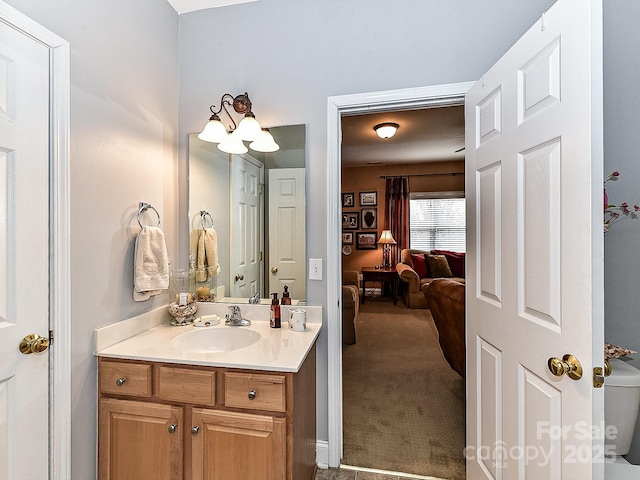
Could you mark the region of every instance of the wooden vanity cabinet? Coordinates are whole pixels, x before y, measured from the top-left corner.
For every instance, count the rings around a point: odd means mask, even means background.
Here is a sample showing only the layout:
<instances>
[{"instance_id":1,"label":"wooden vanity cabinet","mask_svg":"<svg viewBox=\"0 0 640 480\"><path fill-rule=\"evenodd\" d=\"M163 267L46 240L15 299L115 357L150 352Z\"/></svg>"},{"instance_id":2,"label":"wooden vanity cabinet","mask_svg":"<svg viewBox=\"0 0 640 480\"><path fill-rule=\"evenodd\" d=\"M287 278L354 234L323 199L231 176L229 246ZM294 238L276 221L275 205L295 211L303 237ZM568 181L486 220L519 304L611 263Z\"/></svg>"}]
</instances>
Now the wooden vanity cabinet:
<instances>
[{"instance_id":1,"label":"wooden vanity cabinet","mask_svg":"<svg viewBox=\"0 0 640 480\"><path fill-rule=\"evenodd\" d=\"M106 398L100 398L99 403L99 449L98 458L100 479L179 480L183 479L183 464L182 445L184 416L182 407L155 403Z\"/></svg>"},{"instance_id":2,"label":"wooden vanity cabinet","mask_svg":"<svg viewBox=\"0 0 640 480\"><path fill-rule=\"evenodd\" d=\"M254 371L213 367L186 366L104 358L99 358L99 421L98 468L100 480L158 479L213 480L312 480L315 474L316 413L315 352L314 346L297 373Z\"/></svg>"}]
</instances>

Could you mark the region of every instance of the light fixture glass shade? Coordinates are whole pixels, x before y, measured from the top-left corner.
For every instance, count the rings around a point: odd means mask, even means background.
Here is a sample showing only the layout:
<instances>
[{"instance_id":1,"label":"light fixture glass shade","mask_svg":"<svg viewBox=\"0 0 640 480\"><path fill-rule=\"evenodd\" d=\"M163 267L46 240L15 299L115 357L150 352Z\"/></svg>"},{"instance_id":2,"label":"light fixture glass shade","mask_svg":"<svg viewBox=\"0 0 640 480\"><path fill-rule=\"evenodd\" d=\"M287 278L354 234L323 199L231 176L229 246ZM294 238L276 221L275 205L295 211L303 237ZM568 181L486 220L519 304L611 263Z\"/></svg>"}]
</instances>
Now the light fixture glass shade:
<instances>
[{"instance_id":1,"label":"light fixture glass shade","mask_svg":"<svg viewBox=\"0 0 640 480\"><path fill-rule=\"evenodd\" d=\"M399 127L399 125L395 123L384 123L374 126L374 129L379 137L384 139L393 137Z\"/></svg>"},{"instance_id":2,"label":"light fixture glass shade","mask_svg":"<svg viewBox=\"0 0 640 480\"><path fill-rule=\"evenodd\" d=\"M259 139L262 134L262 129L260 125L257 120L253 117L249 116L245 116L240 122L235 132L240 136L241 140L252 141Z\"/></svg>"},{"instance_id":3,"label":"light fixture glass shade","mask_svg":"<svg viewBox=\"0 0 640 480\"><path fill-rule=\"evenodd\" d=\"M379 244L395 244L397 243L393 237L391 231L389 230L383 230L381 234L380 238L378 241Z\"/></svg>"},{"instance_id":4,"label":"light fixture glass shade","mask_svg":"<svg viewBox=\"0 0 640 480\"><path fill-rule=\"evenodd\" d=\"M248 148L244 145L236 130L227 136L226 140L218 145L218 149L226 153L235 154L242 154L248 152Z\"/></svg>"},{"instance_id":5,"label":"light fixture glass shade","mask_svg":"<svg viewBox=\"0 0 640 480\"><path fill-rule=\"evenodd\" d=\"M201 140L213 143L219 143L223 142L228 138L228 134L226 129L220 120L209 120L205 125L202 131L198 134L198 138Z\"/></svg>"},{"instance_id":6,"label":"light fixture glass shade","mask_svg":"<svg viewBox=\"0 0 640 480\"><path fill-rule=\"evenodd\" d=\"M255 151L262 152L273 152L278 151L280 147L275 141L272 136L267 130L263 130L260 136L255 140L249 144L249 148Z\"/></svg>"}]
</instances>

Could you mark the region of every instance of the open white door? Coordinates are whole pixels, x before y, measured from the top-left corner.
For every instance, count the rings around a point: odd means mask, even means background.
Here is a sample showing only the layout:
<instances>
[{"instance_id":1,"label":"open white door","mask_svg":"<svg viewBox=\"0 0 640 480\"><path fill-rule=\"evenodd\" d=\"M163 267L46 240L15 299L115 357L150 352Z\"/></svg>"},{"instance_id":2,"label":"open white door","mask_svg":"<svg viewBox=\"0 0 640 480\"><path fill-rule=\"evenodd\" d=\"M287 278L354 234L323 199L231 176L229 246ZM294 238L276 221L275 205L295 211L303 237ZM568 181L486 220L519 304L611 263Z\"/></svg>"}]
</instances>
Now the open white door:
<instances>
[{"instance_id":1,"label":"open white door","mask_svg":"<svg viewBox=\"0 0 640 480\"><path fill-rule=\"evenodd\" d=\"M262 188L264 167L256 160L238 155L231 155L231 225L230 240L231 244L230 275L230 285L231 297L246 298L261 290L262 255L263 247L262 233L263 217Z\"/></svg>"},{"instance_id":2,"label":"open white door","mask_svg":"<svg viewBox=\"0 0 640 480\"><path fill-rule=\"evenodd\" d=\"M559 0L469 91L466 97L466 179L468 232L467 327L467 478L580 479L603 478L603 388L594 388L593 367L603 367L602 106L602 10L601 1ZM548 359L573 354L583 366L581 379L551 374Z\"/></svg>"},{"instance_id":3,"label":"open white door","mask_svg":"<svg viewBox=\"0 0 640 480\"><path fill-rule=\"evenodd\" d=\"M305 168L278 168L269 170L269 262L268 266L269 284L269 293L276 292L283 293L284 285L288 286L291 299L306 299L305 284L306 267L305 252Z\"/></svg>"},{"instance_id":4,"label":"open white door","mask_svg":"<svg viewBox=\"0 0 640 480\"><path fill-rule=\"evenodd\" d=\"M18 347L25 336L35 334L49 339L49 317L49 217L50 51L48 47L14 26L0 22L0 478L49 478L49 378L50 358L47 340L31 350L26 344L22 354Z\"/></svg>"}]
</instances>

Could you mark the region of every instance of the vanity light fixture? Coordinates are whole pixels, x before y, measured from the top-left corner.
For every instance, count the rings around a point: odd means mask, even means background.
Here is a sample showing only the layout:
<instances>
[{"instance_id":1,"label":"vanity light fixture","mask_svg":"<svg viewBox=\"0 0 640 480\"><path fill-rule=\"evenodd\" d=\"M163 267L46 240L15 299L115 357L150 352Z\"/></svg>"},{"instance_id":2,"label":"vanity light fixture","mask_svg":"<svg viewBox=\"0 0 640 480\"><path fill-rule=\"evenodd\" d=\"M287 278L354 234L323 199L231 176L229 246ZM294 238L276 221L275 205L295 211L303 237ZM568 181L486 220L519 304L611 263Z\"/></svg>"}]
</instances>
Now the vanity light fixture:
<instances>
[{"instance_id":1,"label":"vanity light fixture","mask_svg":"<svg viewBox=\"0 0 640 480\"><path fill-rule=\"evenodd\" d=\"M374 126L373 128L379 137L385 139L393 137L399 127L398 123L386 122Z\"/></svg>"},{"instance_id":2,"label":"vanity light fixture","mask_svg":"<svg viewBox=\"0 0 640 480\"><path fill-rule=\"evenodd\" d=\"M202 131L198 134L198 138L204 141L218 144L218 149L227 153L246 153L248 150L243 141L253 142L248 146L258 152L275 152L279 147L269 132L261 128L252 111L252 104L247 93L234 96L227 93L221 97L220 108L216 110L215 104L210 106L211 116ZM219 115L224 110L233 124L229 126L229 132L223 124ZM236 113L245 115L237 125L226 106L231 106Z\"/></svg>"}]
</instances>

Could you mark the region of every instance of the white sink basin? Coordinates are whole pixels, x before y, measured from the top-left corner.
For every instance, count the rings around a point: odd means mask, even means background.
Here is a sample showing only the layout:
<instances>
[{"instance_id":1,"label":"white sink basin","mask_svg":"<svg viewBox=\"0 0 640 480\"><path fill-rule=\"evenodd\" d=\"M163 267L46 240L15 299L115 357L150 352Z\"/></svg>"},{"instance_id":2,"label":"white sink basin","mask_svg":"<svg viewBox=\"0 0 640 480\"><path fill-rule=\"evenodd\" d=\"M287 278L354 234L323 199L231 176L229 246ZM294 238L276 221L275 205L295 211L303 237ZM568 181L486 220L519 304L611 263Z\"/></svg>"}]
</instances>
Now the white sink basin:
<instances>
[{"instance_id":1,"label":"white sink basin","mask_svg":"<svg viewBox=\"0 0 640 480\"><path fill-rule=\"evenodd\" d=\"M247 347L257 342L261 337L260 333L243 327L233 327L211 328L203 327L180 335L171 341L171 345L178 350L187 353L206 353L227 352Z\"/></svg>"}]
</instances>

